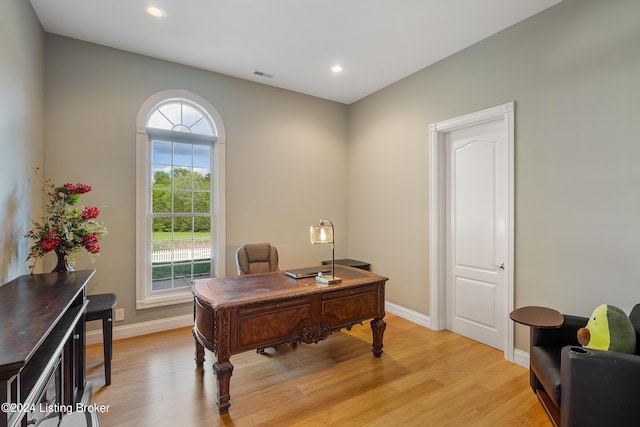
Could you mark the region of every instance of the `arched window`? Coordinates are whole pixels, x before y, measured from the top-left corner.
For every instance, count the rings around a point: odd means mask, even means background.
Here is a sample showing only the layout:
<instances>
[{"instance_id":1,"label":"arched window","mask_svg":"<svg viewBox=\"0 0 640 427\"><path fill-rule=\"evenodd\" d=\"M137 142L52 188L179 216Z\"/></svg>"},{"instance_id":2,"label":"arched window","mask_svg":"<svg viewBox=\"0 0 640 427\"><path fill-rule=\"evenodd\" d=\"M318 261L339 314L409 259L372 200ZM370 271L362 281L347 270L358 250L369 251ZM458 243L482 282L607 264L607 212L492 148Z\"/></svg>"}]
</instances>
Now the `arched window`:
<instances>
[{"instance_id":1,"label":"arched window","mask_svg":"<svg viewBox=\"0 0 640 427\"><path fill-rule=\"evenodd\" d=\"M138 115L136 164L137 170L137 309L192 301L191 281L195 279L224 275L224 127L216 109L203 99L188 91L163 91L151 97L142 107Z\"/></svg>"}]
</instances>

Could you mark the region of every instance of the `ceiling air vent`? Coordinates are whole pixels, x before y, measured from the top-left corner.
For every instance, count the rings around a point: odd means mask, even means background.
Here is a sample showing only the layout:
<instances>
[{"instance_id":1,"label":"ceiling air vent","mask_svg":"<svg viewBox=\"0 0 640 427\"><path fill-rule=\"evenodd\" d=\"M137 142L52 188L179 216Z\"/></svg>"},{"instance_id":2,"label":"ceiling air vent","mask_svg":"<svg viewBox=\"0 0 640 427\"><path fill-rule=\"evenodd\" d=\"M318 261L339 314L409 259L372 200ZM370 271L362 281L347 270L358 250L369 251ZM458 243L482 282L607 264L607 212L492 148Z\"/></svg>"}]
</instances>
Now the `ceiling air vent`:
<instances>
[{"instance_id":1,"label":"ceiling air vent","mask_svg":"<svg viewBox=\"0 0 640 427\"><path fill-rule=\"evenodd\" d=\"M254 70L254 75L255 75L267 78L271 78L275 77L271 74L265 73L261 71L256 70L255 72Z\"/></svg>"}]
</instances>

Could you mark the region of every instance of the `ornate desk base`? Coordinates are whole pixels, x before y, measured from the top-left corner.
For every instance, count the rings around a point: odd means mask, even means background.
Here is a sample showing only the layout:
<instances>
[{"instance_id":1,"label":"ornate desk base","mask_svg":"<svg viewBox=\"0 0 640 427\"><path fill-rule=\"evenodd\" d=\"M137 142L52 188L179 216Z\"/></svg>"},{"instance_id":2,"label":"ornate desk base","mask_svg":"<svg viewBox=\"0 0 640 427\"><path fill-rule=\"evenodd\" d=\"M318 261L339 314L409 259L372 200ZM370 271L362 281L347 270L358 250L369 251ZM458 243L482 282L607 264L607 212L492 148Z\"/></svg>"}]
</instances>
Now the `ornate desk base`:
<instances>
[{"instance_id":1,"label":"ornate desk base","mask_svg":"<svg viewBox=\"0 0 640 427\"><path fill-rule=\"evenodd\" d=\"M386 326L384 319L384 289L386 278L355 268L342 267L340 274L344 281L340 285L326 287L308 286L303 288L282 273L273 273L261 275L252 275L197 281L194 285L194 314L195 360L198 367L204 365L204 347L215 353L217 360L213 366L217 384L217 405L220 413L228 412L230 405L230 379L233 372L233 366L230 360L232 354L290 343L317 343L327 338L335 331L345 328L349 330L354 325L369 319L373 335L372 350L374 357L379 358L383 352L383 337ZM250 298L246 296L252 288L260 289L259 297ZM276 288L273 293L264 293L264 288ZM225 296L229 302L218 303ZM235 285L238 297L231 291ZM286 284L292 291L283 290ZM360 280L349 280L350 276Z\"/></svg>"}]
</instances>

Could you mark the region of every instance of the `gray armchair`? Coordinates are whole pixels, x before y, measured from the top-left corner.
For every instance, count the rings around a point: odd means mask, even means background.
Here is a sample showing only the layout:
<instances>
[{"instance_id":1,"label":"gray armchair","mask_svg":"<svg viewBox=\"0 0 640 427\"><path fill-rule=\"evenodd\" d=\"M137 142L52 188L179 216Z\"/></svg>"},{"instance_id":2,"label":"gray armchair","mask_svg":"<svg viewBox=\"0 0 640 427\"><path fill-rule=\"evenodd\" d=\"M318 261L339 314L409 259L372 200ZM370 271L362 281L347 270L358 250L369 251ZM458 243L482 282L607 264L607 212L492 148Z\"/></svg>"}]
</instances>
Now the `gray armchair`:
<instances>
[{"instance_id":1,"label":"gray armchair","mask_svg":"<svg viewBox=\"0 0 640 427\"><path fill-rule=\"evenodd\" d=\"M268 243L255 243L253 244L244 244L237 249L236 254L236 262L238 275L279 271L278 266L278 253L276 248Z\"/></svg>"},{"instance_id":2,"label":"gray armchair","mask_svg":"<svg viewBox=\"0 0 640 427\"><path fill-rule=\"evenodd\" d=\"M530 371L531 386L554 424L564 427L573 426L640 426L640 408L638 397L640 393L640 303L633 308L629 316L636 332L637 341L636 354L630 354L589 349L583 349L577 341L577 330L586 325L588 318L566 315L563 325L557 329L541 329L531 328Z\"/></svg>"}]
</instances>

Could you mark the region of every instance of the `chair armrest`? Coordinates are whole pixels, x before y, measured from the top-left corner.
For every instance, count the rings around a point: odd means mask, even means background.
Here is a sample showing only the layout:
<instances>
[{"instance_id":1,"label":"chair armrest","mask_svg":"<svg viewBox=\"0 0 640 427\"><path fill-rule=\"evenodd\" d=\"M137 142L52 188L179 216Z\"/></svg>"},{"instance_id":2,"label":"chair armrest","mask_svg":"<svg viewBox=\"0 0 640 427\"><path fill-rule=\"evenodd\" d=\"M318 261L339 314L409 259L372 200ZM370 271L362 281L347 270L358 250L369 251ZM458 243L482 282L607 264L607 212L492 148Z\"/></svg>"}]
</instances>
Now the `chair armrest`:
<instances>
[{"instance_id":1,"label":"chair armrest","mask_svg":"<svg viewBox=\"0 0 640 427\"><path fill-rule=\"evenodd\" d=\"M577 331L588 323L588 318L570 315L564 315L564 321L561 327L551 329L531 328L531 346L539 345L550 346L555 346L562 347L568 345L580 345L577 339Z\"/></svg>"},{"instance_id":2,"label":"chair armrest","mask_svg":"<svg viewBox=\"0 0 640 427\"><path fill-rule=\"evenodd\" d=\"M572 346L562 348L561 361L561 425L565 426L640 425L640 406L637 399L640 394L640 356L629 354L588 349Z\"/></svg>"}]
</instances>

